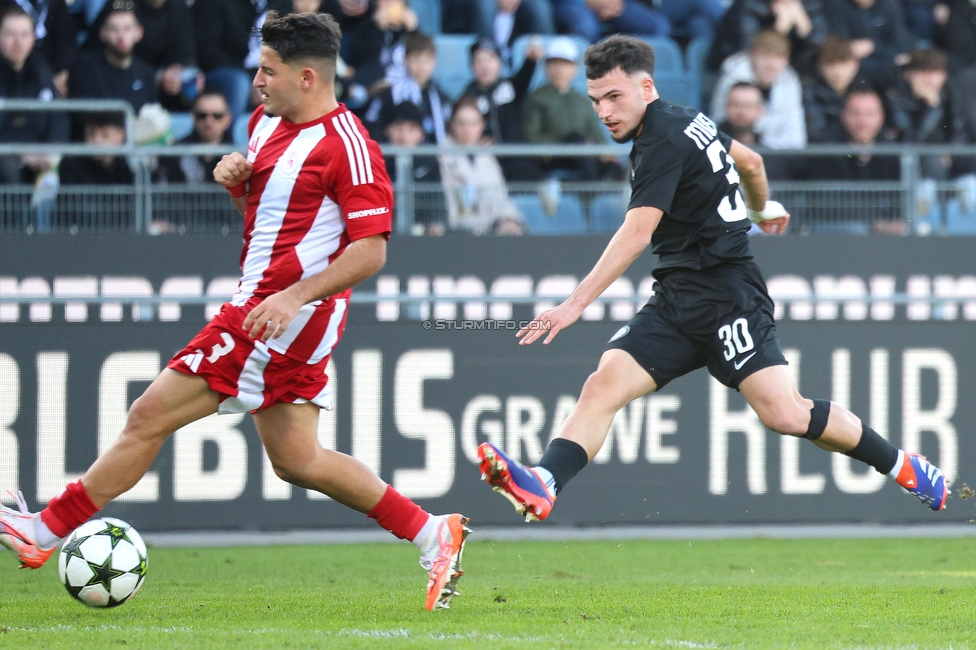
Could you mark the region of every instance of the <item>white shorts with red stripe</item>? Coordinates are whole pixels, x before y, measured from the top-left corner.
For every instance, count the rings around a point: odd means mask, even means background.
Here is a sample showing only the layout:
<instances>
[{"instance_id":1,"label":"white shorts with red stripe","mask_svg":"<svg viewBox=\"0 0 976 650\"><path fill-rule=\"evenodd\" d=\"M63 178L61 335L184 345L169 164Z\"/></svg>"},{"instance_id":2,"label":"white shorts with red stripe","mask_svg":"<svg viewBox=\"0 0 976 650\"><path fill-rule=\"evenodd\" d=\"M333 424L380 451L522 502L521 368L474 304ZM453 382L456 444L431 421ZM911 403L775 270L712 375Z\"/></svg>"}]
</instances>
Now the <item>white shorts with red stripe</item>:
<instances>
[{"instance_id":1,"label":"white shorts with red stripe","mask_svg":"<svg viewBox=\"0 0 976 650\"><path fill-rule=\"evenodd\" d=\"M328 353L314 355L306 361L271 349L267 344L249 339L243 328L243 323L252 306L236 306L229 303L223 305L219 314L168 363L167 367L187 375L204 377L212 389L222 397L218 413L237 413L265 409L280 403L313 403L328 410L332 410L332 393L325 371L332 349L341 337L345 323L345 309L335 309L332 318L336 323L327 328L332 335ZM282 336L288 337L291 326Z\"/></svg>"}]
</instances>

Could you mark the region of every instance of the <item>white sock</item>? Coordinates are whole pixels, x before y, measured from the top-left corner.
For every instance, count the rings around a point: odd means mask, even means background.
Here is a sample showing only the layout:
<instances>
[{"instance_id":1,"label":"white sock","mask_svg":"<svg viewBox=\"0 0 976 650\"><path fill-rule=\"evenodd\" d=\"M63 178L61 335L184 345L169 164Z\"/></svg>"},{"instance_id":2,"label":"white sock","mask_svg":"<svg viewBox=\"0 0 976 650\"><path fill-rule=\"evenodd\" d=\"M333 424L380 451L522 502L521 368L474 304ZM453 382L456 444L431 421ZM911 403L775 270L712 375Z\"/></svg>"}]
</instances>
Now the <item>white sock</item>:
<instances>
[{"instance_id":1,"label":"white sock","mask_svg":"<svg viewBox=\"0 0 976 650\"><path fill-rule=\"evenodd\" d=\"M903 450L899 449L898 452L898 456L895 464L889 474L893 478L897 478L904 463L906 458L906 455Z\"/></svg>"},{"instance_id":2,"label":"white sock","mask_svg":"<svg viewBox=\"0 0 976 650\"><path fill-rule=\"evenodd\" d=\"M552 474L546 468L539 466L537 466L532 468L540 477L545 484L547 491L553 499L556 495L555 480Z\"/></svg>"},{"instance_id":3,"label":"white sock","mask_svg":"<svg viewBox=\"0 0 976 650\"><path fill-rule=\"evenodd\" d=\"M35 543L43 549L48 549L60 543L62 538L54 534L43 521L40 515L38 514L34 516L34 531Z\"/></svg>"},{"instance_id":4,"label":"white sock","mask_svg":"<svg viewBox=\"0 0 976 650\"><path fill-rule=\"evenodd\" d=\"M431 548L437 545L437 530L442 517L439 516L429 515L427 520L412 542L421 552L422 555L427 555Z\"/></svg>"}]
</instances>

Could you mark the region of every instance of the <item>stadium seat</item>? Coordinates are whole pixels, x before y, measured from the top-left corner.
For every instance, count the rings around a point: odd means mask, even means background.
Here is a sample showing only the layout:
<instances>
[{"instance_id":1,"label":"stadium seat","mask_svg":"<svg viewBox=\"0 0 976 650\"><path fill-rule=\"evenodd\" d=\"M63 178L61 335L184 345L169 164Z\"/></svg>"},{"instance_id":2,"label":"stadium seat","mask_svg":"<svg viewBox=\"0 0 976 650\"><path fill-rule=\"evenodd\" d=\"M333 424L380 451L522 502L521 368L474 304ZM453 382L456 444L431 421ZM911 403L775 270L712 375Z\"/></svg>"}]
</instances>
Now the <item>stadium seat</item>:
<instances>
[{"instance_id":1,"label":"stadium seat","mask_svg":"<svg viewBox=\"0 0 976 650\"><path fill-rule=\"evenodd\" d=\"M470 48L476 39L476 35L443 34L434 36L434 40L437 50L437 58L433 79L438 85L453 101L459 98L467 86L474 78L470 68Z\"/></svg>"},{"instance_id":2,"label":"stadium seat","mask_svg":"<svg viewBox=\"0 0 976 650\"><path fill-rule=\"evenodd\" d=\"M598 195L590 205L590 220L591 230L598 232L612 232L618 229L624 220L627 208L627 198L620 194Z\"/></svg>"},{"instance_id":3,"label":"stadium seat","mask_svg":"<svg viewBox=\"0 0 976 650\"><path fill-rule=\"evenodd\" d=\"M966 213L959 201L954 199L948 202L945 209L946 223L946 233L952 235L971 235L976 234L976 208Z\"/></svg>"},{"instance_id":4,"label":"stadium seat","mask_svg":"<svg viewBox=\"0 0 976 650\"><path fill-rule=\"evenodd\" d=\"M701 79L705 70L705 63L711 47L711 40L706 38L696 38L689 43L686 51L685 60L685 66L688 72L697 78Z\"/></svg>"},{"instance_id":5,"label":"stadium seat","mask_svg":"<svg viewBox=\"0 0 976 650\"><path fill-rule=\"evenodd\" d=\"M246 147L248 143L248 124L250 116L251 115L247 114L238 117L234 122L232 126L232 136L234 144L241 147Z\"/></svg>"},{"instance_id":6,"label":"stadium seat","mask_svg":"<svg viewBox=\"0 0 976 650\"><path fill-rule=\"evenodd\" d=\"M693 79L686 73L662 73L656 73L654 78L659 94L664 101L681 106L689 106L700 110L700 91L697 81Z\"/></svg>"},{"instance_id":7,"label":"stadium seat","mask_svg":"<svg viewBox=\"0 0 976 650\"><path fill-rule=\"evenodd\" d=\"M645 36L640 38L649 44L654 48L655 54L655 75L658 73L668 73L681 74L685 72L684 58L678 45L672 39L665 37L657 37Z\"/></svg>"},{"instance_id":8,"label":"stadium seat","mask_svg":"<svg viewBox=\"0 0 976 650\"><path fill-rule=\"evenodd\" d=\"M171 131L174 142L178 141L190 135L193 131L193 118L191 113L174 112L170 113L171 127Z\"/></svg>"},{"instance_id":9,"label":"stadium seat","mask_svg":"<svg viewBox=\"0 0 976 650\"><path fill-rule=\"evenodd\" d=\"M707 98L703 96L703 89L705 85L706 71L705 65L711 46L711 40L706 38L698 38L691 41L688 46L686 52L686 68L689 74L695 81L698 87L699 94L697 106L701 107L707 105Z\"/></svg>"},{"instance_id":10,"label":"stadium seat","mask_svg":"<svg viewBox=\"0 0 976 650\"><path fill-rule=\"evenodd\" d=\"M412 0L409 7L416 13L418 20L418 30L425 34L432 36L438 35L442 33L442 10L440 0Z\"/></svg>"},{"instance_id":11,"label":"stadium seat","mask_svg":"<svg viewBox=\"0 0 976 650\"><path fill-rule=\"evenodd\" d=\"M545 215L537 195L533 194L512 195L512 200L522 213L530 234L545 235L580 234L586 232L586 221L582 205L578 197L571 195L563 195L559 201L556 213L551 216Z\"/></svg>"},{"instance_id":12,"label":"stadium seat","mask_svg":"<svg viewBox=\"0 0 976 650\"><path fill-rule=\"evenodd\" d=\"M512 45L512 69L511 74L515 74L521 67L526 57L525 53L534 38L539 40L543 48L547 47L549 42L558 37L552 36L545 36L525 35L516 39ZM589 43L586 39L576 36L562 36L558 38L569 38L574 41L579 49L580 54L579 69L573 81L573 87L583 95L587 95L585 69L582 63L582 56ZM530 91L548 83L545 73L544 59L542 59L537 66L530 85Z\"/></svg>"}]
</instances>

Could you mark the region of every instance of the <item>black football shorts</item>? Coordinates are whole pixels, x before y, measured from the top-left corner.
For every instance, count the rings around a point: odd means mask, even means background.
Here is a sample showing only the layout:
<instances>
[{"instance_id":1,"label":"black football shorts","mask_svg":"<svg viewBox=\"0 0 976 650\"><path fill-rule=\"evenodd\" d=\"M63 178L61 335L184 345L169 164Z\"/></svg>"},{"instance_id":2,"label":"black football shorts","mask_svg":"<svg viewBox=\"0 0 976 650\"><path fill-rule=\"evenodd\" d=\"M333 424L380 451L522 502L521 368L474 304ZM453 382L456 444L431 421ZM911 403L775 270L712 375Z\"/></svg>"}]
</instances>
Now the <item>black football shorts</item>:
<instances>
[{"instance_id":1,"label":"black football shorts","mask_svg":"<svg viewBox=\"0 0 976 650\"><path fill-rule=\"evenodd\" d=\"M758 267L752 262L719 265L702 271L681 269L670 272L655 284L655 294L630 322L615 333L606 348L625 350L646 369L660 389L674 379L706 365L713 376L726 386L736 389L744 378L765 367L787 364L778 341L773 316L773 305Z\"/></svg>"}]
</instances>

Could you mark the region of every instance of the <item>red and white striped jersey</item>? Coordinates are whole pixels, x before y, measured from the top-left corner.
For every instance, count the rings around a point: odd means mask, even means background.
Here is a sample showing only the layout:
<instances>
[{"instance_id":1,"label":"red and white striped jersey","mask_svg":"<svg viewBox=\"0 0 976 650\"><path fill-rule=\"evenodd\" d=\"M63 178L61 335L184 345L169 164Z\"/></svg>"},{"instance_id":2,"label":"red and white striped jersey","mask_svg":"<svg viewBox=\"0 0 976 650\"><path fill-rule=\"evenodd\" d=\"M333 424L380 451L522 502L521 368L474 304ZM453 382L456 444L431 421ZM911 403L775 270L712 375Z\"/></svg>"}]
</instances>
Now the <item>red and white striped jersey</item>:
<instances>
[{"instance_id":1,"label":"red and white striped jersey","mask_svg":"<svg viewBox=\"0 0 976 650\"><path fill-rule=\"evenodd\" d=\"M297 124L266 115L260 106L250 118L247 160L254 163L247 190L243 248L241 257L242 277L232 304L252 308L265 298L324 270L354 240L380 234L390 237L394 196L380 149L356 117L341 104L336 110L312 122ZM269 348L298 360L317 363L330 354L345 324L345 312L351 289L303 307L283 335L268 342Z\"/></svg>"}]
</instances>

